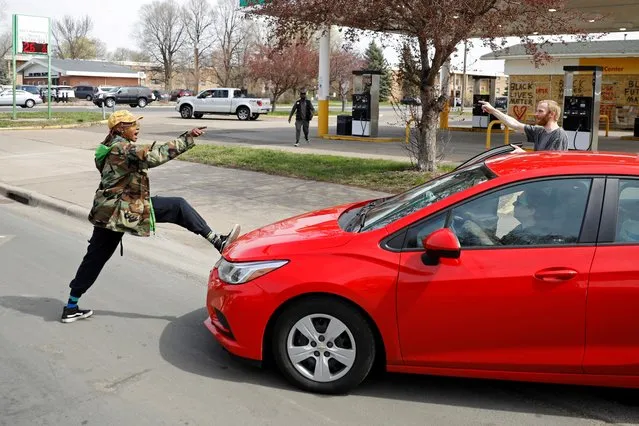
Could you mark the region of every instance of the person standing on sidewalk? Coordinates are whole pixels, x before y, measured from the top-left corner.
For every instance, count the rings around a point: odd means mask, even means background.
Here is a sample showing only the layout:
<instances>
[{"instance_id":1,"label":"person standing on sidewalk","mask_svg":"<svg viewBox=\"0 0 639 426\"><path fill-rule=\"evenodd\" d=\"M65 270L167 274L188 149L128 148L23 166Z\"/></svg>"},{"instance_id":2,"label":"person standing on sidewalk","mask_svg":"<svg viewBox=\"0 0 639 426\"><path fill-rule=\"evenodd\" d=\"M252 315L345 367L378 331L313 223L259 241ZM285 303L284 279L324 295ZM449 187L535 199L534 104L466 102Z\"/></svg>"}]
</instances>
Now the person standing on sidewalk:
<instances>
[{"instance_id":1,"label":"person standing on sidewalk","mask_svg":"<svg viewBox=\"0 0 639 426\"><path fill-rule=\"evenodd\" d=\"M176 139L165 143L137 144L140 117L134 117L127 109L113 112L108 120L109 133L106 138L97 148L95 154L95 164L101 175L101 181L95 195L89 218L94 227L87 251L70 285L70 296L62 311L61 322L68 323L89 317L93 314L93 310L83 310L78 307L78 300L95 282L102 269L120 244L124 233L146 237L155 231L155 223L174 223L207 239L220 253L239 236L240 226L236 224L227 235L216 234L191 205L181 197L150 197L148 169L162 165L195 146L194 138L203 134L202 129L196 128L182 134Z\"/></svg>"},{"instance_id":2,"label":"person standing on sidewalk","mask_svg":"<svg viewBox=\"0 0 639 426\"><path fill-rule=\"evenodd\" d=\"M309 130L309 125L315 111L311 101L306 98L306 89L300 89L300 98L295 102L289 115L288 122L290 123L294 113L296 116L295 126L296 130L296 141L294 146L299 147L300 130L303 129L306 143L310 143L308 138Z\"/></svg>"},{"instance_id":3,"label":"person standing on sidewalk","mask_svg":"<svg viewBox=\"0 0 639 426\"><path fill-rule=\"evenodd\" d=\"M563 151L568 150L568 138L566 133L557 123L558 119L561 114L561 108L554 100L543 100L538 103L535 114L536 122L535 126L525 124L520 122L514 118L503 113L495 108L487 102L481 101L483 111L495 116L511 129L517 131L524 131L529 142L534 143L534 151L551 150Z\"/></svg>"}]
</instances>

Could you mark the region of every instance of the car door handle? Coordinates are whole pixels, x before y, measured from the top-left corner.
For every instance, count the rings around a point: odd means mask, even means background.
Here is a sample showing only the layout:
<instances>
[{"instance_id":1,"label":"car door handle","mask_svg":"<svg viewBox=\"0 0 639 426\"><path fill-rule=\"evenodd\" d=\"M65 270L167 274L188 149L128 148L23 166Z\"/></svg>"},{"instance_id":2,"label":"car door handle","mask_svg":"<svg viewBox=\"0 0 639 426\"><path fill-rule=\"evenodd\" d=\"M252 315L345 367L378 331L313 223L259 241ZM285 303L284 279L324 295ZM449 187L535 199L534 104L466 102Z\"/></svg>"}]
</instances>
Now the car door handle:
<instances>
[{"instance_id":1,"label":"car door handle","mask_svg":"<svg viewBox=\"0 0 639 426\"><path fill-rule=\"evenodd\" d=\"M556 282L567 281L577 276L577 271L573 269L565 268L550 268L539 271L534 274L535 278L547 282Z\"/></svg>"}]
</instances>

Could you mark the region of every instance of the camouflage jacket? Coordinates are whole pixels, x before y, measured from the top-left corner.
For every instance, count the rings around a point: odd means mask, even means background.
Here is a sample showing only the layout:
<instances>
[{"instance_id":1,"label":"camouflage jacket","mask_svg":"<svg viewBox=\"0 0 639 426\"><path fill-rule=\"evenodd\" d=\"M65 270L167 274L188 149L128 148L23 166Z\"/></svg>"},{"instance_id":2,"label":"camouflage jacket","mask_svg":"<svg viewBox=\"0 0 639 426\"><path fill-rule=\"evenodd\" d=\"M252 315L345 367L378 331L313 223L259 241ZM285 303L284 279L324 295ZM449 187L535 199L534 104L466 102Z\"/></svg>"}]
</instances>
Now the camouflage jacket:
<instances>
[{"instance_id":1,"label":"camouflage jacket","mask_svg":"<svg viewBox=\"0 0 639 426\"><path fill-rule=\"evenodd\" d=\"M95 165L101 173L100 185L96 191L89 219L96 226L106 228L113 231L129 233L138 236L149 236L155 225L153 210L151 203L149 179L147 173L149 168L156 167L173 159L194 146L194 139L185 133L175 140L164 143L142 144L133 143L117 135L110 143L100 145L95 151Z\"/></svg>"}]
</instances>

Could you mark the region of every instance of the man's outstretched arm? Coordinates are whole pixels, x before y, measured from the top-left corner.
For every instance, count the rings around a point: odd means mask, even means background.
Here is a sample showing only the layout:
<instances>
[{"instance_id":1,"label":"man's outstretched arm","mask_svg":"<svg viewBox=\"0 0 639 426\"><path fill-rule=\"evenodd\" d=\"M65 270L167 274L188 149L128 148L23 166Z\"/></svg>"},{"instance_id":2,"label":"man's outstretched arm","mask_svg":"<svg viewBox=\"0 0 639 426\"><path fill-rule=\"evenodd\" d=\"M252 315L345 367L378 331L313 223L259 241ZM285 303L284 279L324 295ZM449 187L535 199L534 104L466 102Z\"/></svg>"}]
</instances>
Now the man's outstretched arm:
<instances>
[{"instance_id":1,"label":"man's outstretched arm","mask_svg":"<svg viewBox=\"0 0 639 426\"><path fill-rule=\"evenodd\" d=\"M514 118L505 114L493 107L490 103L482 101L478 101L482 106L483 111L493 115L503 122L506 126L513 130L518 131L523 131L525 127L525 124L520 122Z\"/></svg>"}]
</instances>

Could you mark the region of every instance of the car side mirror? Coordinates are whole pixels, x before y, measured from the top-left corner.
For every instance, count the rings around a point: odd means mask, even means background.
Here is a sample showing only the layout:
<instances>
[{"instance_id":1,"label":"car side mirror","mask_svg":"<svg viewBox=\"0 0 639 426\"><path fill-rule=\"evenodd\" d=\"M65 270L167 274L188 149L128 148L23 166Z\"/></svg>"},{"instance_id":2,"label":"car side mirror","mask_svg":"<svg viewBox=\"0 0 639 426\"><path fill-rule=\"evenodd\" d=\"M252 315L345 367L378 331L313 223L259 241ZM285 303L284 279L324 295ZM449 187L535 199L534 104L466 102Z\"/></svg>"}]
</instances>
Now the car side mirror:
<instances>
[{"instance_id":1,"label":"car side mirror","mask_svg":"<svg viewBox=\"0 0 639 426\"><path fill-rule=\"evenodd\" d=\"M454 233L448 228L442 228L424 237L422 241L425 252L422 256L422 260L425 265L432 266L439 264L441 258L459 259L461 252L461 247L458 239Z\"/></svg>"}]
</instances>

